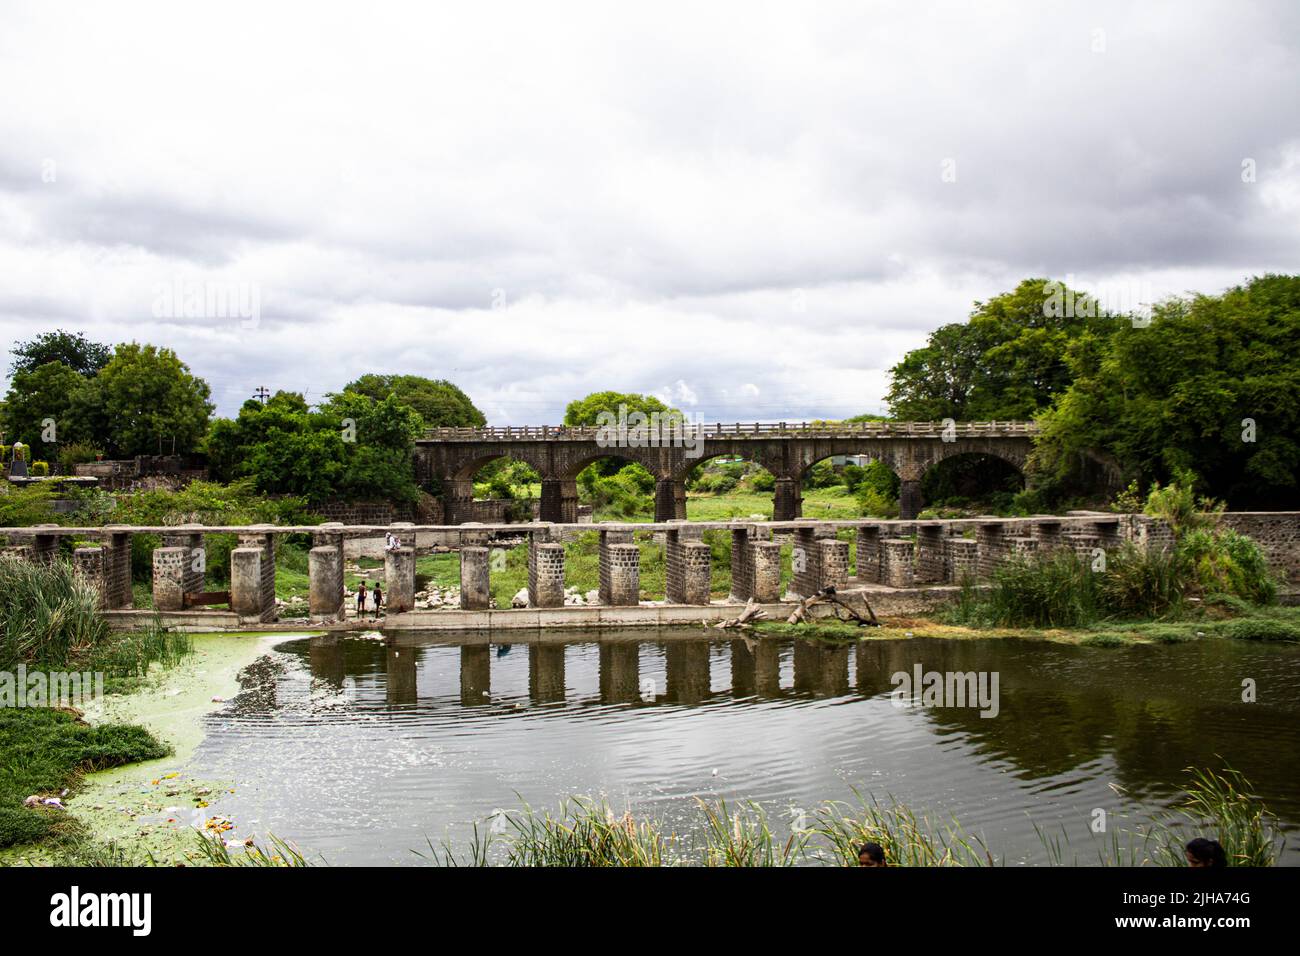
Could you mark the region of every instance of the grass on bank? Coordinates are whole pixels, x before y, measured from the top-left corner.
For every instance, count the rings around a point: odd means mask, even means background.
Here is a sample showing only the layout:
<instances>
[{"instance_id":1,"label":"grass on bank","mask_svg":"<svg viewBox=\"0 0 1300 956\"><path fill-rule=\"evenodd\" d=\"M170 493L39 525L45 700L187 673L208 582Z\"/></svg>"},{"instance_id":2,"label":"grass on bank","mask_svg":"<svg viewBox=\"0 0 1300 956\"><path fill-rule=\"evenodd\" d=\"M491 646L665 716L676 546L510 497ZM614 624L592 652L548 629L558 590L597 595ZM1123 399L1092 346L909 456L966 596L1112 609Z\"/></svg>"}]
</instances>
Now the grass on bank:
<instances>
[{"instance_id":1,"label":"grass on bank","mask_svg":"<svg viewBox=\"0 0 1300 956\"><path fill-rule=\"evenodd\" d=\"M855 792L853 802L829 802L795 819L786 836L778 835L763 807L749 801L735 804L697 800L701 836L685 838L654 820L616 812L603 800L577 797L562 801L556 813L527 807L476 826L468 843L459 848L444 842L425 861L450 866L650 867L683 865L724 866L857 865L857 849L867 841L880 844L890 865L911 867L1004 865L979 836L968 831L955 819L933 819L893 800L881 801ZM1184 794L1171 810L1157 815L1153 824L1133 830L1114 829L1108 842L1094 848L1101 865L1185 866L1183 847L1194 836L1211 836L1222 843L1231 866L1274 866L1286 843L1277 821L1252 791L1248 780L1228 766L1221 770L1190 768ZM1078 864L1067 834L1049 835L1038 831L1048 865Z\"/></svg>"},{"instance_id":2,"label":"grass on bank","mask_svg":"<svg viewBox=\"0 0 1300 956\"><path fill-rule=\"evenodd\" d=\"M44 566L0 554L0 671L15 673L21 664L31 671L102 673L105 692L120 692L136 687L154 665L171 666L193 651L190 638L155 625L131 632L113 632L99 611L97 591L62 560ZM126 725L89 726L74 710L49 707L0 707L0 848L53 838L74 839L78 828L58 808L23 806L27 796L58 797L66 790L75 790L82 773L165 756L169 751L142 727Z\"/></svg>"}]
</instances>

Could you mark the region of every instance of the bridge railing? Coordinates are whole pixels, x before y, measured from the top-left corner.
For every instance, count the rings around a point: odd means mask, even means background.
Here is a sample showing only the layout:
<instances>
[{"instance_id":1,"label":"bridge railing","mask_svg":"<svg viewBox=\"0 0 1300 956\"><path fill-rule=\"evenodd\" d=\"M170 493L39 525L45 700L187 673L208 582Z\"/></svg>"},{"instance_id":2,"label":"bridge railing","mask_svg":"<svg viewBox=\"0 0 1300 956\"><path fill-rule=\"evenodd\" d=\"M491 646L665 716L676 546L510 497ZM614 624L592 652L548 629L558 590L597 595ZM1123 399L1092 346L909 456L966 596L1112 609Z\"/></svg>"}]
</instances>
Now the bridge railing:
<instances>
[{"instance_id":1,"label":"bridge railing","mask_svg":"<svg viewBox=\"0 0 1300 956\"><path fill-rule=\"evenodd\" d=\"M1027 436L1037 434L1039 426L1033 421L981 421L959 422L946 426L943 422L921 421L811 422L695 423L687 421L685 428L705 439L732 437L943 437L947 435L964 438L983 437ZM529 426L442 427L425 430L425 440L454 441L551 440L593 440L609 432L605 428L594 426ZM663 429L672 427L661 422Z\"/></svg>"}]
</instances>

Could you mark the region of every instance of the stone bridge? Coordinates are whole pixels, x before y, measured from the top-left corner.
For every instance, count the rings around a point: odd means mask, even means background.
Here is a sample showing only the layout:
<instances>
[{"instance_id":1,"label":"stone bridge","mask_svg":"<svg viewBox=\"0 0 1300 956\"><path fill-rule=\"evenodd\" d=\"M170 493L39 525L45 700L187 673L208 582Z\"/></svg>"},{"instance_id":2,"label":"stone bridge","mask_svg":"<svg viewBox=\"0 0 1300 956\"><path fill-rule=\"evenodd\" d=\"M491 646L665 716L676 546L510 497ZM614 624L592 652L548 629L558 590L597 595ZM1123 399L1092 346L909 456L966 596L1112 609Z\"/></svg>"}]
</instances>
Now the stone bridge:
<instances>
[{"instance_id":1,"label":"stone bridge","mask_svg":"<svg viewBox=\"0 0 1300 956\"><path fill-rule=\"evenodd\" d=\"M900 511L902 519L916 518L921 506L920 480L927 470L945 459L967 454L989 455L1005 461L1022 473L1037 429L1033 422L1006 421L949 423L919 422L687 424L681 431L574 427L540 426L432 429L416 443L417 478L427 487L440 486L446 523L460 524L472 513L473 478L479 469L495 459L507 457L528 463L542 475L541 521L568 523L577 521L577 473L597 460L611 457L641 464L655 477L655 521L685 519L685 482L689 473L704 460L719 456L735 456L762 466L775 477L773 520L788 521L802 517L802 479L813 464L832 456L863 455L887 465L901 478Z\"/></svg>"}]
</instances>

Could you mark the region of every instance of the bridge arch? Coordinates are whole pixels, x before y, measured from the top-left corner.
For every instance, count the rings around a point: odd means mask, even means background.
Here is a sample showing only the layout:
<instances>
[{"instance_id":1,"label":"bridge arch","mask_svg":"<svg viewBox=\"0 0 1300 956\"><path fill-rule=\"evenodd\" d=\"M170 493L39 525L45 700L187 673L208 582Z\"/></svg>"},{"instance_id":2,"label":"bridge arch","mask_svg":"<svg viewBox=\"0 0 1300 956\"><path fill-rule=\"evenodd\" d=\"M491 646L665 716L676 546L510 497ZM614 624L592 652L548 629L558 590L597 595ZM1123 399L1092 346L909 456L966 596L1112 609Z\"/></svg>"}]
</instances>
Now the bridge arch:
<instances>
[{"instance_id":1,"label":"bridge arch","mask_svg":"<svg viewBox=\"0 0 1300 956\"><path fill-rule=\"evenodd\" d=\"M701 478L701 473L713 470L707 467L715 463L724 466L717 470L718 476L715 480L720 485L735 478L734 487L745 481L749 482L754 494L760 497L775 497L775 474L758 460L758 456L726 451L721 451L707 456L688 460L688 466L682 470L680 482L685 492L685 508L684 517L690 518L692 497L690 483ZM726 466L733 463L752 467L758 470L744 475L728 475ZM695 499L697 515L704 506L699 497L700 490L697 486ZM734 517L748 517L748 513Z\"/></svg>"},{"instance_id":2,"label":"bridge arch","mask_svg":"<svg viewBox=\"0 0 1300 956\"><path fill-rule=\"evenodd\" d=\"M987 449L969 449L955 451L938 458L927 467L921 477L921 491L926 504L937 503L954 498L977 499L1001 493L1013 493L1024 489L1027 484L1023 458Z\"/></svg>"}]
</instances>

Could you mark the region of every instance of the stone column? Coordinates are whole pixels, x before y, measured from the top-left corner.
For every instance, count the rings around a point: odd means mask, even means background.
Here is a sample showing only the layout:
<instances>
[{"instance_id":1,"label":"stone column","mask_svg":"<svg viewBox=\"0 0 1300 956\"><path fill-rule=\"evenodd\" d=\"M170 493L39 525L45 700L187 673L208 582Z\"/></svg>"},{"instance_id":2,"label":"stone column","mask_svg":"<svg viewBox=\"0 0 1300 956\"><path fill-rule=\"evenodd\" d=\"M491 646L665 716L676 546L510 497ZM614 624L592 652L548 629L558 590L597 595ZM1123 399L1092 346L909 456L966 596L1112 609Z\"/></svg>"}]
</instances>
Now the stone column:
<instances>
[{"instance_id":1,"label":"stone column","mask_svg":"<svg viewBox=\"0 0 1300 956\"><path fill-rule=\"evenodd\" d=\"M326 620L340 620L344 617L343 570L342 548L327 545L312 548L309 554L309 613L311 617Z\"/></svg>"},{"instance_id":2,"label":"stone column","mask_svg":"<svg viewBox=\"0 0 1300 956\"><path fill-rule=\"evenodd\" d=\"M107 608L104 584L104 572L103 549L96 547L82 547L74 550L73 557L73 564L77 574L94 587L100 594L100 608Z\"/></svg>"},{"instance_id":3,"label":"stone column","mask_svg":"<svg viewBox=\"0 0 1300 956\"><path fill-rule=\"evenodd\" d=\"M1003 521L987 521L978 525L976 539L978 547L978 576L985 579L990 577L994 569L1002 560L1004 552L1003 537Z\"/></svg>"},{"instance_id":4,"label":"stone column","mask_svg":"<svg viewBox=\"0 0 1300 956\"><path fill-rule=\"evenodd\" d=\"M876 526L863 526L858 529L856 537L856 577L859 582L868 583L878 583L880 579L880 528Z\"/></svg>"},{"instance_id":5,"label":"stone column","mask_svg":"<svg viewBox=\"0 0 1300 956\"><path fill-rule=\"evenodd\" d=\"M700 532L697 528L692 528L684 522L673 522L676 526L663 532L664 540L665 574L665 594L667 603L672 604L699 603L687 600L687 571L685 561L685 550L687 545L698 541Z\"/></svg>"},{"instance_id":6,"label":"stone column","mask_svg":"<svg viewBox=\"0 0 1300 956\"><path fill-rule=\"evenodd\" d=\"M881 573L882 583L895 588L906 588L912 586L914 579L913 556L914 544L910 539L894 538L881 539Z\"/></svg>"},{"instance_id":7,"label":"stone column","mask_svg":"<svg viewBox=\"0 0 1300 956\"><path fill-rule=\"evenodd\" d=\"M312 551L309 555L309 581L310 585L309 606L311 615L342 620L345 615L344 607L347 599L344 582L344 525L339 522L329 522L318 526L312 534ZM319 557L313 557L318 550L333 552L335 558L328 558L323 554ZM332 604L329 596L330 592L335 595Z\"/></svg>"},{"instance_id":8,"label":"stone column","mask_svg":"<svg viewBox=\"0 0 1300 956\"><path fill-rule=\"evenodd\" d=\"M920 479L905 479L900 482L900 520L915 520L922 509L923 502Z\"/></svg>"},{"instance_id":9,"label":"stone column","mask_svg":"<svg viewBox=\"0 0 1300 956\"><path fill-rule=\"evenodd\" d=\"M944 563L944 546L945 528L941 522L924 522L916 526L917 533L914 582L919 584L926 583L941 583L945 580Z\"/></svg>"},{"instance_id":10,"label":"stone column","mask_svg":"<svg viewBox=\"0 0 1300 956\"><path fill-rule=\"evenodd\" d=\"M612 560L610 550L614 545L629 544L633 542L633 535L631 531L606 530L602 529L600 533L598 554L599 558L599 592L600 600L603 605L611 605L612 583Z\"/></svg>"},{"instance_id":11,"label":"stone column","mask_svg":"<svg viewBox=\"0 0 1300 956\"><path fill-rule=\"evenodd\" d=\"M1030 525L1030 531L1032 535L1038 542L1037 549L1043 553L1049 553L1063 546L1062 535L1062 526L1060 521L1043 518L1035 518Z\"/></svg>"},{"instance_id":12,"label":"stone column","mask_svg":"<svg viewBox=\"0 0 1300 956\"><path fill-rule=\"evenodd\" d=\"M733 528L731 532L731 545L730 566L731 584L729 596L730 601L745 603L753 593L753 577L750 563L749 528Z\"/></svg>"},{"instance_id":13,"label":"stone column","mask_svg":"<svg viewBox=\"0 0 1300 956\"><path fill-rule=\"evenodd\" d=\"M709 545L702 541L686 541L679 544L683 583L681 603L691 605L709 605L711 596L711 550Z\"/></svg>"},{"instance_id":14,"label":"stone column","mask_svg":"<svg viewBox=\"0 0 1300 956\"><path fill-rule=\"evenodd\" d=\"M390 526L392 531L398 539L401 546L415 549L416 545L416 536L413 522L392 522Z\"/></svg>"},{"instance_id":15,"label":"stone column","mask_svg":"<svg viewBox=\"0 0 1300 956\"><path fill-rule=\"evenodd\" d=\"M167 548L179 548L184 552L181 564L181 577L180 586L182 595L198 594L203 591L205 574L206 558L202 533L191 528L163 534L163 546Z\"/></svg>"},{"instance_id":16,"label":"stone column","mask_svg":"<svg viewBox=\"0 0 1300 956\"><path fill-rule=\"evenodd\" d=\"M152 593L155 608L161 612L184 610L184 579L188 556L188 549L183 547L159 547L154 549L152 556L153 568Z\"/></svg>"},{"instance_id":17,"label":"stone column","mask_svg":"<svg viewBox=\"0 0 1300 956\"><path fill-rule=\"evenodd\" d=\"M260 596L261 606L266 620L273 620L275 616L275 541L273 533L262 531L240 533L238 537L239 548L257 548L262 554L259 566L261 592ZM232 581L232 600L233 598L233 579Z\"/></svg>"},{"instance_id":18,"label":"stone column","mask_svg":"<svg viewBox=\"0 0 1300 956\"><path fill-rule=\"evenodd\" d=\"M611 606L635 606L639 604L639 564L640 548L634 543L612 544L608 546L609 580L608 584L609 598L607 602L602 595L602 602Z\"/></svg>"},{"instance_id":19,"label":"stone column","mask_svg":"<svg viewBox=\"0 0 1300 956\"><path fill-rule=\"evenodd\" d=\"M676 520L685 520L685 486L684 481L678 481L671 478L658 478L655 484L655 521L660 523Z\"/></svg>"},{"instance_id":20,"label":"stone column","mask_svg":"<svg viewBox=\"0 0 1300 956\"><path fill-rule=\"evenodd\" d=\"M798 519L802 514L801 480L797 479L777 477L775 481L774 490L774 521L788 521Z\"/></svg>"},{"instance_id":21,"label":"stone column","mask_svg":"<svg viewBox=\"0 0 1300 956\"><path fill-rule=\"evenodd\" d=\"M131 559L133 535L128 532L114 530L115 525L104 528L104 605L106 609L128 609L134 606L134 597L132 588Z\"/></svg>"},{"instance_id":22,"label":"stone column","mask_svg":"<svg viewBox=\"0 0 1300 956\"><path fill-rule=\"evenodd\" d=\"M414 608L415 572L415 552L413 547L402 546L385 552L385 573L387 610L391 614L408 612Z\"/></svg>"},{"instance_id":23,"label":"stone column","mask_svg":"<svg viewBox=\"0 0 1300 956\"><path fill-rule=\"evenodd\" d=\"M540 543L530 550L530 579L529 596L530 606L540 608L562 607L565 603L565 549L563 543Z\"/></svg>"},{"instance_id":24,"label":"stone column","mask_svg":"<svg viewBox=\"0 0 1300 956\"><path fill-rule=\"evenodd\" d=\"M815 594L819 586L819 555L815 530L812 526L795 529L792 538L792 576L790 590L802 598Z\"/></svg>"},{"instance_id":25,"label":"stone column","mask_svg":"<svg viewBox=\"0 0 1300 956\"><path fill-rule=\"evenodd\" d=\"M748 544L749 555L748 560L752 576L752 585L751 596L756 603L776 603L780 601L781 593L780 545L773 541L753 541Z\"/></svg>"},{"instance_id":26,"label":"stone column","mask_svg":"<svg viewBox=\"0 0 1300 956\"><path fill-rule=\"evenodd\" d=\"M849 546L847 542L834 539L817 540L818 560L818 589L833 587L840 590L848 586Z\"/></svg>"},{"instance_id":27,"label":"stone column","mask_svg":"<svg viewBox=\"0 0 1300 956\"><path fill-rule=\"evenodd\" d=\"M562 523L576 523L578 518L578 496L576 480L571 480L552 478L544 478L541 484L540 517L541 522Z\"/></svg>"},{"instance_id":28,"label":"stone column","mask_svg":"<svg viewBox=\"0 0 1300 956\"><path fill-rule=\"evenodd\" d=\"M978 545L975 539L953 536L947 536L944 541L945 557L945 576L948 581L959 584L968 579L973 580L978 576Z\"/></svg>"},{"instance_id":29,"label":"stone column","mask_svg":"<svg viewBox=\"0 0 1300 956\"><path fill-rule=\"evenodd\" d=\"M32 537L31 554L31 559L34 563L49 565L53 563L58 553L58 536L54 534L43 534L39 532ZM59 528L57 524L46 523L34 526L36 528Z\"/></svg>"},{"instance_id":30,"label":"stone column","mask_svg":"<svg viewBox=\"0 0 1300 956\"><path fill-rule=\"evenodd\" d=\"M491 598L489 560L489 548L474 546L460 548L460 605L463 610L484 610L489 608Z\"/></svg>"},{"instance_id":31,"label":"stone column","mask_svg":"<svg viewBox=\"0 0 1300 956\"><path fill-rule=\"evenodd\" d=\"M240 546L230 552L231 608L241 619L249 619L260 622L270 620L274 615L274 603L267 607L262 584L263 574L263 564L266 558L265 548Z\"/></svg>"}]
</instances>

